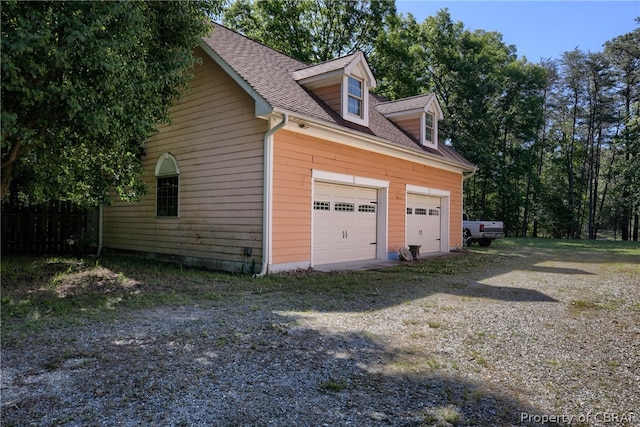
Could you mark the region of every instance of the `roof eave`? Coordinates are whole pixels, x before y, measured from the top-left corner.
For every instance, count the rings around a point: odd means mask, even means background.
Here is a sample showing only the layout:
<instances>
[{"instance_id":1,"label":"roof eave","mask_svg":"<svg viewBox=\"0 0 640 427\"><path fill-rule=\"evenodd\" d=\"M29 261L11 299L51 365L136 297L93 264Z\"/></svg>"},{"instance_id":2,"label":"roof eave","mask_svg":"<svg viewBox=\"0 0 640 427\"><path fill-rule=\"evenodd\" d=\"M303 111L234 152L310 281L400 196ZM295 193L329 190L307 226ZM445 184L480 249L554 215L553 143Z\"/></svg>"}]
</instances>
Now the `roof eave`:
<instances>
[{"instance_id":1,"label":"roof eave","mask_svg":"<svg viewBox=\"0 0 640 427\"><path fill-rule=\"evenodd\" d=\"M299 123L304 122L312 124L318 127L332 132L338 134L353 138L382 147L404 155L417 156L425 161L429 165L433 166L444 165L448 169L452 168L462 173L475 172L476 167L472 165L467 165L428 153L396 145L385 139L358 131L359 130L345 128L339 125L330 123L310 117L305 116L298 113L275 107L272 113L281 116L287 114L289 117L289 123L294 122ZM303 132L305 129L298 129L297 132Z\"/></svg>"}]
</instances>

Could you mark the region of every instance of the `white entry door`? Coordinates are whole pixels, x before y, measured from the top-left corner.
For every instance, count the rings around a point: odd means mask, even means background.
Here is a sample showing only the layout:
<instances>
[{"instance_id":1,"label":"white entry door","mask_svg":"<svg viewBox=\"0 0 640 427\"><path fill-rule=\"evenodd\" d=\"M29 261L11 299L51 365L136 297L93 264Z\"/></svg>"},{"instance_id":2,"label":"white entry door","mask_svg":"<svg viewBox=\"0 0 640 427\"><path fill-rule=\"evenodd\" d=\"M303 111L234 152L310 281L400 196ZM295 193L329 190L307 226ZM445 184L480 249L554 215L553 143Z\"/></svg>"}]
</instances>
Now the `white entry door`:
<instances>
[{"instance_id":1,"label":"white entry door","mask_svg":"<svg viewBox=\"0 0 640 427\"><path fill-rule=\"evenodd\" d=\"M321 264L371 259L376 259L377 200L377 189L316 182L314 188L313 215L313 261L316 265Z\"/></svg>"},{"instance_id":2,"label":"white entry door","mask_svg":"<svg viewBox=\"0 0 640 427\"><path fill-rule=\"evenodd\" d=\"M407 201L407 245L421 245L420 254L435 252L441 251L441 211L440 207L441 199L437 197L414 194L408 194Z\"/></svg>"}]
</instances>

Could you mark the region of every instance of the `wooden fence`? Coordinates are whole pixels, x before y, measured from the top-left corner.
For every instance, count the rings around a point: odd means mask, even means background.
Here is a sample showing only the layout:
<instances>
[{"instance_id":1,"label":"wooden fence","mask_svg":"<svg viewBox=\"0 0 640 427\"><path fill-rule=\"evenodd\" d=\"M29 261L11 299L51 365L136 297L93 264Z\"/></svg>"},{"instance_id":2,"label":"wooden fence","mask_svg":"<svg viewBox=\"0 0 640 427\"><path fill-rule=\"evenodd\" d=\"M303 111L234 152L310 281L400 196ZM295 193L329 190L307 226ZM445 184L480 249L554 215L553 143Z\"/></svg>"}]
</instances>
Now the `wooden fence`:
<instances>
[{"instance_id":1,"label":"wooden fence","mask_svg":"<svg viewBox=\"0 0 640 427\"><path fill-rule=\"evenodd\" d=\"M53 201L37 205L26 206L14 199L2 203L1 223L2 233L1 249L3 254L52 254L87 253L96 252L98 241L99 217L98 208L87 210L80 209L70 202Z\"/></svg>"}]
</instances>

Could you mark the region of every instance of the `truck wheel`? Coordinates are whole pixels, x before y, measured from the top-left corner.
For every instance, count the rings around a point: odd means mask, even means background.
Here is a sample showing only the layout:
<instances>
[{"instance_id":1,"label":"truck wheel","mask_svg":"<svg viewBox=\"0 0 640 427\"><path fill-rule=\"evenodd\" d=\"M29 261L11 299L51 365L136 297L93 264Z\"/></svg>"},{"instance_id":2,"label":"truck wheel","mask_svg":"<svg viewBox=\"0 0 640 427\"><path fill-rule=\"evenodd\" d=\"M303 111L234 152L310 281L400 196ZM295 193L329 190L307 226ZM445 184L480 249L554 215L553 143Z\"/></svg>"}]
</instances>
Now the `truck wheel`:
<instances>
[{"instance_id":1,"label":"truck wheel","mask_svg":"<svg viewBox=\"0 0 640 427\"><path fill-rule=\"evenodd\" d=\"M481 247L487 247L491 245L492 240L488 239L483 239L478 242Z\"/></svg>"}]
</instances>

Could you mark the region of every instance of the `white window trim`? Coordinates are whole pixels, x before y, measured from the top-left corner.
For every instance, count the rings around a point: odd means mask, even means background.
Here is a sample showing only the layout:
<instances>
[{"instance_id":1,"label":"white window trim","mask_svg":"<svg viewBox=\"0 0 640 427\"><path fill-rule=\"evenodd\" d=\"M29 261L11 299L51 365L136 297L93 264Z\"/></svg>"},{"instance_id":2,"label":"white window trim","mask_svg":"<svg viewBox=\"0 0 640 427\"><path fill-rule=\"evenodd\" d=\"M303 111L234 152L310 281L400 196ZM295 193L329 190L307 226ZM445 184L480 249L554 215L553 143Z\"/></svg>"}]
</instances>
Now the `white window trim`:
<instances>
[{"instance_id":1,"label":"white window trim","mask_svg":"<svg viewBox=\"0 0 640 427\"><path fill-rule=\"evenodd\" d=\"M341 114L342 118L353 123L359 124L364 126L368 126L369 106L369 98L368 94L369 88L366 80L357 77L349 74L342 75L341 86ZM362 82L362 116L359 116L349 113L348 108L349 93L348 86L349 77L353 78Z\"/></svg>"},{"instance_id":2,"label":"white window trim","mask_svg":"<svg viewBox=\"0 0 640 427\"><path fill-rule=\"evenodd\" d=\"M168 160L172 162L175 168L176 172L175 174L164 175L165 176L180 175L180 172L177 160L172 154L168 153L164 153L158 160L156 164L155 171L155 176L157 177L164 176L160 174L160 169L163 163Z\"/></svg>"},{"instance_id":3,"label":"white window trim","mask_svg":"<svg viewBox=\"0 0 640 427\"><path fill-rule=\"evenodd\" d=\"M156 179L155 184L157 188L157 183L158 178L170 177L177 176L178 180L178 189L177 212L176 216L158 216L158 199L157 201L158 191L156 187L155 193L155 215L156 219L165 220L174 220L180 218L180 193L181 195L180 186L180 171L177 160L172 154L168 153L164 153L157 161L154 174ZM160 171L162 164L166 161L171 161L175 168L175 173L169 174L161 174Z\"/></svg>"},{"instance_id":4,"label":"white window trim","mask_svg":"<svg viewBox=\"0 0 640 427\"><path fill-rule=\"evenodd\" d=\"M420 117L421 137L421 142L424 146L433 148L438 150L438 118L436 114L432 112L427 111L422 113ZM426 136L426 118L427 114L432 115L432 141L427 141Z\"/></svg>"},{"instance_id":5,"label":"white window trim","mask_svg":"<svg viewBox=\"0 0 640 427\"><path fill-rule=\"evenodd\" d=\"M353 98L357 103L359 113L355 113L349 110L350 102L347 103L348 114L351 114L356 116L362 118L364 113L364 81L353 76L348 76L347 81L347 95L348 101ZM351 81L353 81L360 93L359 95L355 94L350 91L351 86Z\"/></svg>"}]
</instances>

